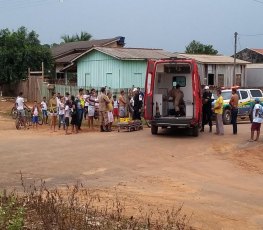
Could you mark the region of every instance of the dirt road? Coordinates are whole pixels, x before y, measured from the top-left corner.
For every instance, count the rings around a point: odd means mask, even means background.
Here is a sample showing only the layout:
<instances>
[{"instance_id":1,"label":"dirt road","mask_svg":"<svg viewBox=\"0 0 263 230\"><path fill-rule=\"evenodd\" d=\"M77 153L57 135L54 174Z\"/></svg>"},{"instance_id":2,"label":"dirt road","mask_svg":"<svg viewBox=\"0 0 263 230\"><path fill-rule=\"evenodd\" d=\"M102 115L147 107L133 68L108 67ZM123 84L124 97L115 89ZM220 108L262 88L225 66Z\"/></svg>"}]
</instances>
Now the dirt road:
<instances>
[{"instance_id":1,"label":"dirt road","mask_svg":"<svg viewBox=\"0 0 263 230\"><path fill-rule=\"evenodd\" d=\"M126 198L126 203L135 211L141 204L146 208L170 208L184 203L184 212L188 215L192 215L191 224L198 229L263 229L263 136L257 144L248 142L250 124L238 124L239 133L236 137L231 134L231 126L225 126L225 136L219 137L206 132L197 138L182 134L164 132L156 136L152 136L149 129L136 132L119 132L103 133L86 131L77 135L65 136L63 132L51 133L47 127L42 127L37 131L31 129L18 131L14 129L14 122L2 116L0 120L0 188L19 186L19 172L22 171L28 182L42 178L51 186L62 186L80 181L86 186L99 191L113 193L116 189L122 197Z\"/></svg>"}]
</instances>

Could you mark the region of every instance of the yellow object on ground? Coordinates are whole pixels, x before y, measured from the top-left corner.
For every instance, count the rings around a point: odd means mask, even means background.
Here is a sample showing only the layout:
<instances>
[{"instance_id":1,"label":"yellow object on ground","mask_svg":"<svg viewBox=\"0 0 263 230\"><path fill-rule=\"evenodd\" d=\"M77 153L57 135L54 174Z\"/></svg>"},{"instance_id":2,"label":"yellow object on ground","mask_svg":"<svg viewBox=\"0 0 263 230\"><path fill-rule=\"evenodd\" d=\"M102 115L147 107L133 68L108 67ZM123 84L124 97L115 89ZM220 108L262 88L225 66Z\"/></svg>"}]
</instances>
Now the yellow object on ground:
<instances>
[{"instance_id":1,"label":"yellow object on ground","mask_svg":"<svg viewBox=\"0 0 263 230\"><path fill-rule=\"evenodd\" d=\"M129 122L133 119L126 117L128 118L120 118L120 123L125 122Z\"/></svg>"}]
</instances>

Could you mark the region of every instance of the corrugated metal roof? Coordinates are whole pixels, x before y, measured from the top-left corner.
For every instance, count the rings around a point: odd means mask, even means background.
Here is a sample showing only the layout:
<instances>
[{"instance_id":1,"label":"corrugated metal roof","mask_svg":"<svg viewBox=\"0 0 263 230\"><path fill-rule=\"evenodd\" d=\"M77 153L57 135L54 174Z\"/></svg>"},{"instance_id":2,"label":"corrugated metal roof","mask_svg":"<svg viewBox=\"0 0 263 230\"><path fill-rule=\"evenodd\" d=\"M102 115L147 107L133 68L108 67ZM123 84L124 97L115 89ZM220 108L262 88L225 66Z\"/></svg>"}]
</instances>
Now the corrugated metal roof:
<instances>
[{"instance_id":1,"label":"corrugated metal roof","mask_svg":"<svg viewBox=\"0 0 263 230\"><path fill-rule=\"evenodd\" d=\"M182 57L194 59L198 62L206 64L233 64L234 62L234 58L229 56L217 55L207 55L189 54L181 53L176 56L178 57ZM236 59L236 63L239 64L249 64L250 62L245 61L238 59Z\"/></svg>"},{"instance_id":2,"label":"corrugated metal roof","mask_svg":"<svg viewBox=\"0 0 263 230\"><path fill-rule=\"evenodd\" d=\"M263 64L249 64L245 67L248 69L263 69Z\"/></svg>"},{"instance_id":3,"label":"corrugated metal roof","mask_svg":"<svg viewBox=\"0 0 263 230\"><path fill-rule=\"evenodd\" d=\"M263 49L250 49L252 50L262 55L263 55Z\"/></svg>"},{"instance_id":4,"label":"corrugated metal roof","mask_svg":"<svg viewBox=\"0 0 263 230\"><path fill-rule=\"evenodd\" d=\"M166 58L175 57L176 55L170 52L162 50L163 49L155 49L135 48L112 48L100 47L96 47L82 54L72 61L78 60L77 59L93 50L96 50L103 53L118 59L125 60L136 60L155 59L161 59Z\"/></svg>"},{"instance_id":5,"label":"corrugated metal roof","mask_svg":"<svg viewBox=\"0 0 263 230\"><path fill-rule=\"evenodd\" d=\"M95 40L85 41L71 42L59 45L51 48L51 51L52 55L54 58L72 51L80 50L84 51L89 49L95 46L103 46L108 44L114 42L118 41L121 37L117 37L108 39Z\"/></svg>"}]
</instances>

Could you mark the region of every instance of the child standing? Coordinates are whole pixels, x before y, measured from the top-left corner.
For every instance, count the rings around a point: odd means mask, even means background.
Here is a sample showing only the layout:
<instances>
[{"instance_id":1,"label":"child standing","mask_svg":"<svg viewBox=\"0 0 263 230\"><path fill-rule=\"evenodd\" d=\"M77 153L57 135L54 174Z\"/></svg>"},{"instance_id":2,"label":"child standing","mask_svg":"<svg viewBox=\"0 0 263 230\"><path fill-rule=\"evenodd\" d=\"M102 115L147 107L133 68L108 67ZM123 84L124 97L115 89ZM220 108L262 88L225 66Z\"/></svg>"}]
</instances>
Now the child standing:
<instances>
[{"instance_id":1,"label":"child standing","mask_svg":"<svg viewBox=\"0 0 263 230\"><path fill-rule=\"evenodd\" d=\"M58 126L60 131L61 124L63 124L63 128L65 131L65 123L64 119L65 109L64 99L62 96L59 103L59 122Z\"/></svg>"},{"instance_id":2,"label":"child standing","mask_svg":"<svg viewBox=\"0 0 263 230\"><path fill-rule=\"evenodd\" d=\"M38 120L39 110L40 112L38 105L37 106L37 101L34 101L34 104L32 109L33 115L32 120L32 124L33 130L35 126L37 130L38 128Z\"/></svg>"},{"instance_id":3,"label":"child standing","mask_svg":"<svg viewBox=\"0 0 263 230\"><path fill-rule=\"evenodd\" d=\"M48 120L47 107L46 97L43 97L43 101L41 102L41 106L43 121L43 123L46 124L48 123Z\"/></svg>"},{"instance_id":4,"label":"child standing","mask_svg":"<svg viewBox=\"0 0 263 230\"><path fill-rule=\"evenodd\" d=\"M119 118L119 103L115 94L113 97L113 110L114 122L117 118L117 122Z\"/></svg>"}]
</instances>

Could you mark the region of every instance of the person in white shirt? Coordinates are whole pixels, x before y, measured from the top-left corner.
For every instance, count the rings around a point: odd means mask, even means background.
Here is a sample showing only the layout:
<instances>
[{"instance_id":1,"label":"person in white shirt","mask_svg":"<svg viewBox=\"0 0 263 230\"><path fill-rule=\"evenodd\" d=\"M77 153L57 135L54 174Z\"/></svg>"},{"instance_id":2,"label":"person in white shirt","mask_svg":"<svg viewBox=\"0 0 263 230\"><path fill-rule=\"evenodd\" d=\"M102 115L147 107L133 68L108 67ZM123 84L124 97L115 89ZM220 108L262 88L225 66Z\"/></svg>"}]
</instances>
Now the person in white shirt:
<instances>
[{"instance_id":1,"label":"person in white shirt","mask_svg":"<svg viewBox=\"0 0 263 230\"><path fill-rule=\"evenodd\" d=\"M88 107L88 127L94 129L93 126L93 121L95 113L95 108L96 110L95 105L98 100L97 101L97 97L96 94L95 89L91 89L90 97L88 99L89 106Z\"/></svg>"},{"instance_id":2,"label":"person in white shirt","mask_svg":"<svg viewBox=\"0 0 263 230\"><path fill-rule=\"evenodd\" d=\"M25 103L23 96L23 92L20 92L19 95L16 100L16 106L18 113L22 118L23 123L24 121L24 126L26 125L25 122L25 106L28 110L29 108Z\"/></svg>"},{"instance_id":3,"label":"person in white shirt","mask_svg":"<svg viewBox=\"0 0 263 230\"><path fill-rule=\"evenodd\" d=\"M59 104L58 110L59 118L59 122L58 127L60 131L61 123L63 126L64 131L65 129L65 118L64 120L65 110L64 97L61 97Z\"/></svg>"},{"instance_id":4,"label":"person in white shirt","mask_svg":"<svg viewBox=\"0 0 263 230\"><path fill-rule=\"evenodd\" d=\"M89 90L86 90L84 95L83 96L84 102L85 100L84 109L84 119L86 120L87 115L88 111L89 101L88 100L90 95L89 94Z\"/></svg>"},{"instance_id":5,"label":"person in white shirt","mask_svg":"<svg viewBox=\"0 0 263 230\"><path fill-rule=\"evenodd\" d=\"M113 112L114 120L115 122L115 118L118 122L119 116L119 103L115 94L113 97L113 104L114 102L113 107Z\"/></svg>"},{"instance_id":6,"label":"person in white shirt","mask_svg":"<svg viewBox=\"0 0 263 230\"><path fill-rule=\"evenodd\" d=\"M48 122L46 121L48 121L47 106L46 97L43 97L43 101L41 103L41 107L43 119L43 121L46 125Z\"/></svg>"},{"instance_id":7,"label":"person in white shirt","mask_svg":"<svg viewBox=\"0 0 263 230\"><path fill-rule=\"evenodd\" d=\"M260 100L261 99L257 98L255 100L255 105L253 109L253 121L251 127L251 137L249 141L251 142L256 141L258 141L260 134L261 123L263 122L262 107L260 104ZM257 131L257 135L255 140L254 138L254 132Z\"/></svg>"}]
</instances>

